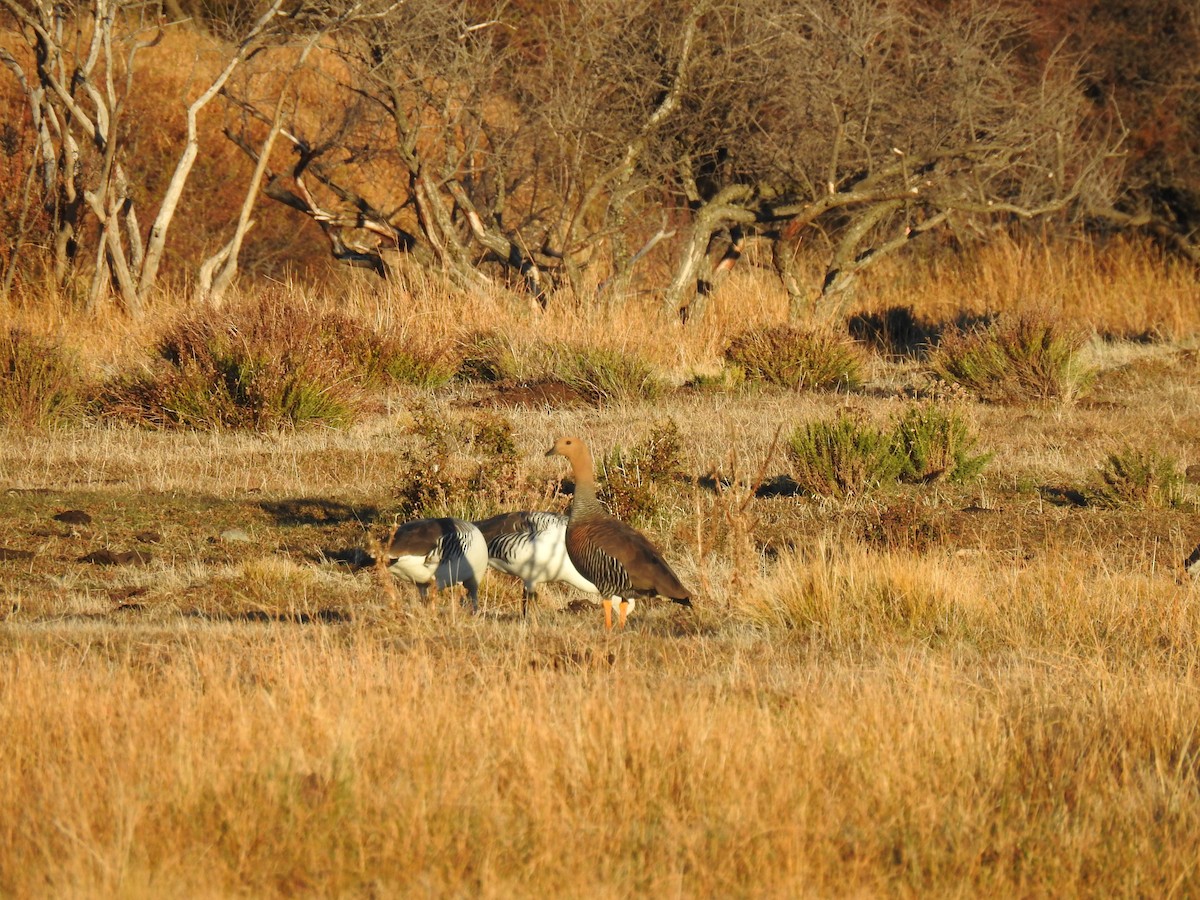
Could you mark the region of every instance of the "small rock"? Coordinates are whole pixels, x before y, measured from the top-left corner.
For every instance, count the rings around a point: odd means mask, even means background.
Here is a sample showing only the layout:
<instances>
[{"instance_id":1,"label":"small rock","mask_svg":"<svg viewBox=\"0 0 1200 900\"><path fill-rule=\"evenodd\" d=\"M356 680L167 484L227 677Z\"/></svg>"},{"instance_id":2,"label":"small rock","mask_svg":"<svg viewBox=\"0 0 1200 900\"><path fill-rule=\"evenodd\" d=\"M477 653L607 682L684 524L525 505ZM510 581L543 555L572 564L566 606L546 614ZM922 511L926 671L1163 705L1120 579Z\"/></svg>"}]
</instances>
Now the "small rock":
<instances>
[{"instance_id":1,"label":"small rock","mask_svg":"<svg viewBox=\"0 0 1200 900\"><path fill-rule=\"evenodd\" d=\"M163 538L161 534L155 531L142 531L135 534L134 537L138 542L153 544L161 542Z\"/></svg>"},{"instance_id":2,"label":"small rock","mask_svg":"<svg viewBox=\"0 0 1200 900\"><path fill-rule=\"evenodd\" d=\"M75 525L89 525L92 521L92 517L85 511L77 509L71 509L59 513L52 517L55 520L66 524Z\"/></svg>"},{"instance_id":3,"label":"small rock","mask_svg":"<svg viewBox=\"0 0 1200 900\"><path fill-rule=\"evenodd\" d=\"M108 566L115 565L123 565L146 564L150 562L152 558L148 552L135 550L116 552L106 549L100 549L79 558L79 562Z\"/></svg>"},{"instance_id":4,"label":"small rock","mask_svg":"<svg viewBox=\"0 0 1200 900\"><path fill-rule=\"evenodd\" d=\"M223 531L220 535L220 539L225 542L244 543L248 543L252 540L249 534L245 530L238 528L233 528Z\"/></svg>"},{"instance_id":5,"label":"small rock","mask_svg":"<svg viewBox=\"0 0 1200 900\"><path fill-rule=\"evenodd\" d=\"M78 558L78 562L88 563L98 565L116 565L117 563L115 554L111 551L106 549L102 549L87 554Z\"/></svg>"}]
</instances>

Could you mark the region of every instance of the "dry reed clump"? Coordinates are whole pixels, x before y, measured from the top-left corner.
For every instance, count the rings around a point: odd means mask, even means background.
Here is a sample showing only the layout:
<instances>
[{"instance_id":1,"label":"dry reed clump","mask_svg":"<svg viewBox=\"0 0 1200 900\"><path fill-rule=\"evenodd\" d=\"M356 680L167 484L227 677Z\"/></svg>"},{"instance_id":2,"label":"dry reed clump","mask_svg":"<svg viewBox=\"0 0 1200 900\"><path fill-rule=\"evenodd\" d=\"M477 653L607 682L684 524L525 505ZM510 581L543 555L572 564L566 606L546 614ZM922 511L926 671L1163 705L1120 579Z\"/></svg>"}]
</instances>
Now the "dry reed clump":
<instances>
[{"instance_id":1,"label":"dry reed clump","mask_svg":"<svg viewBox=\"0 0 1200 900\"><path fill-rule=\"evenodd\" d=\"M818 609L807 647L749 636L731 649L701 638L604 647L577 634L543 638L516 629L491 635L465 624L460 636L438 636L431 615L418 615L401 628L263 626L248 633L75 633L66 656L43 639L10 641L0 661L7 766L0 773L0 882L14 894L122 895L423 893L500 895L717 894L731 890L770 896L847 893L1056 894L1081 887L1102 894L1191 892L1200 826L1193 733L1200 706L1190 685L1150 659L1140 668L1118 672L1096 657L1002 658L1002 679L971 654L939 655L920 639L849 655L823 652ZM936 629L946 612L912 616L901 608L868 621L901 637ZM908 582L893 572L888 591L943 592L943 605L960 599L934 577ZM844 648L863 644L848 629L832 637Z\"/></svg>"},{"instance_id":2,"label":"dry reed clump","mask_svg":"<svg viewBox=\"0 0 1200 900\"><path fill-rule=\"evenodd\" d=\"M916 563L911 555L883 553L821 544L807 552L783 556L772 571L740 599L738 612L754 623L804 636L804 640L838 652L902 640L913 640L932 646L946 641L980 645L989 641L989 621L994 613L988 601L970 591L970 582L945 567L926 562Z\"/></svg>"},{"instance_id":3,"label":"dry reed clump","mask_svg":"<svg viewBox=\"0 0 1200 900\"><path fill-rule=\"evenodd\" d=\"M979 553L953 557L920 554L909 549L881 549L829 540L786 554L732 599L733 617L815 642L830 652L866 651L915 641L926 647L958 647L981 653L1036 652L1100 659L1117 668L1141 659L1170 664L1183 663L1194 654L1191 643L1200 626L1200 604L1168 578L1118 572L1098 572L1070 566L1068 557L1052 556L1018 568L1003 554Z\"/></svg>"},{"instance_id":4,"label":"dry reed clump","mask_svg":"<svg viewBox=\"0 0 1200 900\"><path fill-rule=\"evenodd\" d=\"M1086 340L1081 330L1065 327L1059 322L1022 315L1015 317L1002 317L985 328L969 332L955 331L943 336L930 360L930 370L942 380L963 386L984 401L996 403L1069 403L1085 393L1095 375L1079 357Z\"/></svg>"},{"instance_id":5,"label":"dry reed clump","mask_svg":"<svg viewBox=\"0 0 1200 900\"><path fill-rule=\"evenodd\" d=\"M995 236L986 243L885 259L862 274L861 297L870 299L872 311L911 305L915 315L928 322L953 322L963 313L963 298L987 298L988 310L1005 315L1041 314L1049 305L1062 320L1109 337L1180 341L1200 328L1200 306L1196 305L1195 267L1149 240L1131 237L1086 242L1057 240L1049 236Z\"/></svg>"},{"instance_id":6,"label":"dry reed clump","mask_svg":"<svg viewBox=\"0 0 1200 900\"><path fill-rule=\"evenodd\" d=\"M220 573L206 583L204 592L189 597L183 609L185 615L217 621L316 623L334 623L350 620L363 600L363 586L345 575L328 571L279 555L254 555Z\"/></svg>"},{"instance_id":7,"label":"dry reed clump","mask_svg":"<svg viewBox=\"0 0 1200 900\"><path fill-rule=\"evenodd\" d=\"M0 337L0 424L45 428L81 422L88 409L88 395L94 389L85 380L73 355L56 342L40 337L20 328L8 328Z\"/></svg>"},{"instance_id":8,"label":"dry reed clump","mask_svg":"<svg viewBox=\"0 0 1200 900\"><path fill-rule=\"evenodd\" d=\"M207 310L184 316L157 338L156 358L147 371L120 376L105 386L101 403L110 415L143 424L171 428L225 428L263 430L310 424L342 426L351 423L375 402L371 394L394 382L439 383L449 378L453 368L439 369L438 361L416 355L397 342L373 332L348 317L333 312L317 313L298 308L285 297L269 294L223 311Z\"/></svg>"},{"instance_id":9,"label":"dry reed clump","mask_svg":"<svg viewBox=\"0 0 1200 900\"><path fill-rule=\"evenodd\" d=\"M548 348L548 354L551 359L551 379L565 384L590 402L598 405L632 399L653 399L663 394L668 387L653 366L635 352L585 345L558 344Z\"/></svg>"},{"instance_id":10,"label":"dry reed clump","mask_svg":"<svg viewBox=\"0 0 1200 900\"><path fill-rule=\"evenodd\" d=\"M765 325L741 332L731 337L725 351L725 359L743 372L746 379L794 389L835 390L854 390L862 384L862 363L852 343L828 330L812 330L783 325Z\"/></svg>"}]
</instances>

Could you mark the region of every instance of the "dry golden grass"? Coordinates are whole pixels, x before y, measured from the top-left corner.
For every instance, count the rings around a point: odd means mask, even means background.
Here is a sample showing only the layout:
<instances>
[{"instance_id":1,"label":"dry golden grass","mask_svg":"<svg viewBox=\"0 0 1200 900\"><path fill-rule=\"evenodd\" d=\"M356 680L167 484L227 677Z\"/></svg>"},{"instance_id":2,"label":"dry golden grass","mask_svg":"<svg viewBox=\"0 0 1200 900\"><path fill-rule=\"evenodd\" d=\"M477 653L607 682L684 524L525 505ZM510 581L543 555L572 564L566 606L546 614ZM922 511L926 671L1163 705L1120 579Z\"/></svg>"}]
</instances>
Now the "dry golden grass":
<instances>
[{"instance_id":1,"label":"dry golden grass","mask_svg":"<svg viewBox=\"0 0 1200 900\"><path fill-rule=\"evenodd\" d=\"M1140 269L1133 256L1071 268L1053 256L1001 255L918 281L879 269L861 308L905 304L927 319L946 320L969 296L1002 311L1024 309L1025 291L1060 278L1066 312L1099 331L1159 330L1170 343L1092 343L1096 388L1074 405L1004 408L954 398L992 462L968 484L902 485L871 499L815 500L792 494L775 434L847 409L883 427L931 386L919 362L873 357L866 389L852 394L682 391L600 406L507 406L491 386L455 383L433 391L404 388L380 400L383 412L351 428L262 435L151 432L108 424L50 432L0 431L0 547L23 552L0 560L0 896L845 896L1189 896L1200 892L1194 848L1200 844L1200 585L1178 569L1199 538L1197 485L1187 484L1179 504L1072 505L1108 454L1135 443L1191 466L1200 462L1197 287L1172 268ZM461 426L485 414L511 423L516 455L509 491L523 507L563 508L561 464L542 455L557 434L580 433L601 453L635 445L667 417L679 426L683 480L656 519L655 538L697 598L694 613L662 602L640 605L625 633L606 635L595 608L549 586L529 623L519 620L520 585L494 574L483 584L481 617L467 616L448 595L422 608L408 584L387 590L371 565L344 565L391 521L401 468L428 445L423 430L445 422L442 471L468 474L487 459ZM717 297L701 327L679 328L641 298L602 312L556 296L547 315L509 296L452 296L423 281L384 291L356 282L329 296L286 287L304 309L337 308L435 350L484 330L499 331L518 361L536 370L545 344L588 344L641 354L672 384L718 369L729 334L785 318L785 299L747 275ZM83 322L47 306L6 311L42 334L61 334L96 374L137 363L157 326ZM100 566L77 561L97 549L148 551L142 565ZM92 523L71 526L52 518L68 507L89 510ZM497 506L504 485L461 502ZM904 529L913 522L931 527L918 543ZM1041 281L1003 265L1041 267ZM1084 313L1076 294L1096 290Z\"/></svg>"}]
</instances>

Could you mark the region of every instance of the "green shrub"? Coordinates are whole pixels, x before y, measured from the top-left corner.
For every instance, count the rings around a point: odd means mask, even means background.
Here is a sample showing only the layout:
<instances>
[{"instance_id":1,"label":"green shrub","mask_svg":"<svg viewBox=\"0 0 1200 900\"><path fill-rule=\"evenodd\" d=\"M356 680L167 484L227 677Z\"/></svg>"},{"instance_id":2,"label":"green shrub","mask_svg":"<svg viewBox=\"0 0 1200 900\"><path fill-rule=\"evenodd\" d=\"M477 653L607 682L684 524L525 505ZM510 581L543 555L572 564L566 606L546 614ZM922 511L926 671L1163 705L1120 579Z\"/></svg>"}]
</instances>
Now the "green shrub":
<instances>
[{"instance_id":1,"label":"green shrub","mask_svg":"<svg viewBox=\"0 0 1200 900\"><path fill-rule=\"evenodd\" d=\"M268 297L257 303L247 303L225 311L203 310L177 321L156 341L154 361L147 371L119 377L105 387L103 403L110 414L158 427L268 430L310 424L341 426L353 422L368 403L370 392L397 380L428 383L449 378L450 372L346 317L336 314L315 314L279 298Z\"/></svg>"},{"instance_id":2,"label":"green shrub","mask_svg":"<svg viewBox=\"0 0 1200 900\"><path fill-rule=\"evenodd\" d=\"M941 479L965 481L979 474L991 458L991 454L971 454L977 442L959 413L945 411L931 404L910 406L887 432L843 412L833 421L812 423L792 432L786 448L799 487L807 493L828 497L858 496L886 484L902 480L915 483L928 483Z\"/></svg>"},{"instance_id":3,"label":"green shrub","mask_svg":"<svg viewBox=\"0 0 1200 900\"><path fill-rule=\"evenodd\" d=\"M664 385L651 366L643 359L633 354L602 348L559 345L552 348L552 377L569 386L590 402L597 404L628 399L652 399L663 394Z\"/></svg>"},{"instance_id":4,"label":"green shrub","mask_svg":"<svg viewBox=\"0 0 1200 900\"><path fill-rule=\"evenodd\" d=\"M829 331L819 330L813 331L784 325L759 327L734 335L725 352L725 359L743 371L746 379L797 389L848 390L857 388L862 382L860 358L853 343Z\"/></svg>"},{"instance_id":5,"label":"green shrub","mask_svg":"<svg viewBox=\"0 0 1200 900\"><path fill-rule=\"evenodd\" d=\"M657 425L643 442L629 449L615 447L604 459L600 467L600 496L614 516L623 520L646 524L662 514L678 493L678 480L683 474L681 437L676 421L669 419Z\"/></svg>"},{"instance_id":6,"label":"green shrub","mask_svg":"<svg viewBox=\"0 0 1200 900\"><path fill-rule=\"evenodd\" d=\"M795 430L789 437L786 448L797 484L804 492L823 497L845 497L862 495L886 483L895 481L904 467L904 462L897 451L893 435L861 422L852 416L842 413L833 422L823 421L808 424Z\"/></svg>"},{"instance_id":7,"label":"green shrub","mask_svg":"<svg viewBox=\"0 0 1200 900\"><path fill-rule=\"evenodd\" d=\"M959 482L968 480L979 474L991 458L991 453L972 455L976 440L961 415L954 411L947 412L932 403L910 407L898 420L893 432L895 448L902 462L900 479L911 482L928 483L944 478Z\"/></svg>"},{"instance_id":8,"label":"green shrub","mask_svg":"<svg viewBox=\"0 0 1200 900\"><path fill-rule=\"evenodd\" d=\"M86 387L76 362L59 344L32 335L20 329L12 328L0 338L0 423L44 428L81 420L86 411Z\"/></svg>"},{"instance_id":9,"label":"green shrub","mask_svg":"<svg viewBox=\"0 0 1200 900\"><path fill-rule=\"evenodd\" d=\"M490 410L475 411L463 416L448 416L446 411L421 402L411 410L413 421L408 431L417 441L417 447L402 451L396 468L395 513L402 518L452 515L470 519L482 518L504 508L517 508L527 495L528 479L524 473L512 423L503 415ZM473 467L469 455L477 459Z\"/></svg>"},{"instance_id":10,"label":"green shrub","mask_svg":"<svg viewBox=\"0 0 1200 900\"><path fill-rule=\"evenodd\" d=\"M1055 322L1021 317L1014 319L1002 318L985 329L971 332L952 332L943 337L930 362L931 372L945 381L961 385L983 400L997 403L1046 402L1069 402L1086 392L1094 375L1080 360L1079 353L1085 342L1083 333L1065 330Z\"/></svg>"},{"instance_id":11,"label":"green shrub","mask_svg":"<svg viewBox=\"0 0 1200 900\"><path fill-rule=\"evenodd\" d=\"M1108 454L1096 473L1099 485L1092 493L1091 500L1101 505L1114 506L1131 503L1165 506L1176 506L1182 499L1184 478L1175 459L1152 450L1142 450L1126 446L1117 452Z\"/></svg>"}]
</instances>

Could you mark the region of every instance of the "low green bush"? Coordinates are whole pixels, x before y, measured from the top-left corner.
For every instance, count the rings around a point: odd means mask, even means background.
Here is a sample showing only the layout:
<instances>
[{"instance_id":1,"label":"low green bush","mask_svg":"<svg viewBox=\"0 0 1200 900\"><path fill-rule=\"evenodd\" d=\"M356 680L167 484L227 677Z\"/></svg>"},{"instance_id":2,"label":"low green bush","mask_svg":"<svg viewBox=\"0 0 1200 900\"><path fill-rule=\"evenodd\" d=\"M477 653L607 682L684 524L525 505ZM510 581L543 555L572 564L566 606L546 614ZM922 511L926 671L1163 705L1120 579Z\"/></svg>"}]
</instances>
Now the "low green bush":
<instances>
[{"instance_id":1,"label":"low green bush","mask_svg":"<svg viewBox=\"0 0 1200 900\"><path fill-rule=\"evenodd\" d=\"M991 458L991 454L972 454L977 441L958 412L943 410L931 404L910 406L896 421L890 430L879 428L844 412L831 421L814 422L794 430L788 439L786 450L798 487L806 493L826 497L861 496L882 486L900 481L928 483L944 478L955 481L965 481L979 474Z\"/></svg>"},{"instance_id":2,"label":"low green bush","mask_svg":"<svg viewBox=\"0 0 1200 900\"><path fill-rule=\"evenodd\" d=\"M946 411L933 403L911 406L898 420L893 432L896 450L902 461L900 479L911 482L927 483L943 479L959 482L970 480L979 474L991 459L992 453L972 455L977 440L960 414L954 410Z\"/></svg>"},{"instance_id":3,"label":"low green bush","mask_svg":"<svg viewBox=\"0 0 1200 900\"><path fill-rule=\"evenodd\" d=\"M785 449L792 466L794 477L800 489L809 494L826 497L847 497L863 495L886 483L894 482L903 470L903 460L897 452L893 435L861 421L852 415L841 413L832 421L818 421L796 428L789 437Z\"/></svg>"},{"instance_id":4,"label":"low green bush","mask_svg":"<svg viewBox=\"0 0 1200 900\"><path fill-rule=\"evenodd\" d=\"M734 336L725 351L725 359L744 373L745 379L796 389L837 390L854 390L862 384L862 364L854 343L827 330L809 330L783 325L753 328Z\"/></svg>"},{"instance_id":5,"label":"low green bush","mask_svg":"<svg viewBox=\"0 0 1200 900\"><path fill-rule=\"evenodd\" d=\"M1095 374L1081 361L1080 352L1086 340L1081 332L1067 329L1052 320L1041 320L1029 317L1002 317L984 329L969 332L953 331L943 336L930 361L931 373L945 381L961 385L984 401L996 403L1050 402L1069 402L1084 394L1091 384Z\"/></svg>"},{"instance_id":6,"label":"low green bush","mask_svg":"<svg viewBox=\"0 0 1200 900\"><path fill-rule=\"evenodd\" d=\"M1118 506L1131 503L1168 507L1178 505L1182 499L1185 480L1176 458L1155 451L1127 446L1116 452L1108 454L1098 469L1096 480L1098 486L1091 492L1090 501L1105 506Z\"/></svg>"}]
</instances>

